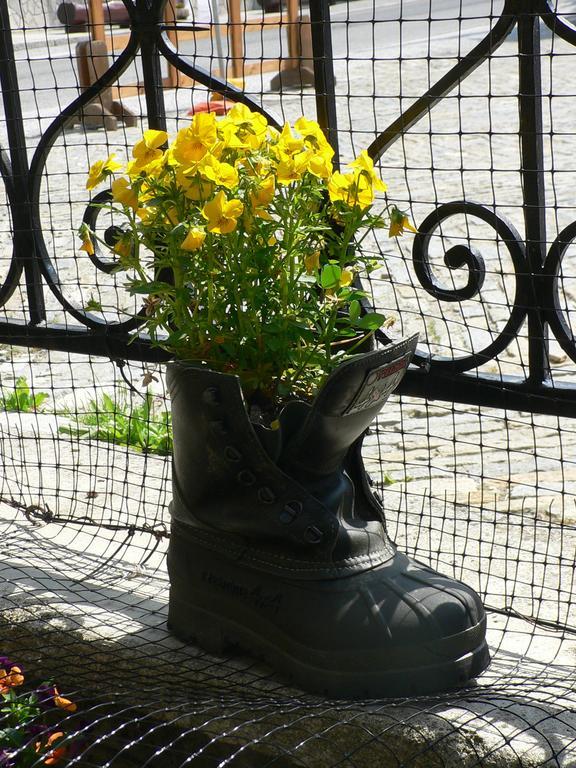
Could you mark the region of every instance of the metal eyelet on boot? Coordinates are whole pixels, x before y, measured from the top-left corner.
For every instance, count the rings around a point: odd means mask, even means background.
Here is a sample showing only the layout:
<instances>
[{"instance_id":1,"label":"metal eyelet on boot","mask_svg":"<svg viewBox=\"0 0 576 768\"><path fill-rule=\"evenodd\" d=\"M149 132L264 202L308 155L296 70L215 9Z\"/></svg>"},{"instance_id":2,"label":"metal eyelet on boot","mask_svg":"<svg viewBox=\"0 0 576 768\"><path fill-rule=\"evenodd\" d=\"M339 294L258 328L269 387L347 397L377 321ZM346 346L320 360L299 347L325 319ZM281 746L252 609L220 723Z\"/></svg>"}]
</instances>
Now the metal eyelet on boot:
<instances>
[{"instance_id":1,"label":"metal eyelet on boot","mask_svg":"<svg viewBox=\"0 0 576 768\"><path fill-rule=\"evenodd\" d=\"M324 536L323 532L315 526L309 526L305 531L303 537L306 542L312 544L317 544L321 542Z\"/></svg>"},{"instance_id":2,"label":"metal eyelet on boot","mask_svg":"<svg viewBox=\"0 0 576 768\"><path fill-rule=\"evenodd\" d=\"M263 486L258 489L257 494L259 501L265 504L273 504L276 500L276 496L272 490L267 486Z\"/></svg>"},{"instance_id":3,"label":"metal eyelet on boot","mask_svg":"<svg viewBox=\"0 0 576 768\"><path fill-rule=\"evenodd\" d=\"M207 387L202 394L202 399L205 404L213 406L220 405L221 401L220 392L217 387Z\"/></svg>"},{"instance_id":4,"label":"metal eyelet on boot","mask_svg":"<svg viewBox=\"0 0 576 768\"><path fill-rule=\"evenodd\" d=\"M289 500L285 505L279 515L279 518L282 523L287 525L292 523L301 512L303 508L303 506L301 502L297 500Z\"/></svg>"},{"instance_id":5,"label":"metal eyelet on boot","mask_svg":"<svg viewBox=\"0 0 576 768\"><path fill-rule=\"evenodd\" d=\"M242 454L233 446L226 446L224 449L224 457L230 462L234 463L238 463L242 458Z\"/></svg>"},{"instance_id":6,"label":"metal eyelet on boot","mask_svg":"<svg viewBox=\"0 0 576 768\"><path fill-rule=\"evenodd\" d=\"M256 479L255 475L249 470L245 469L240 471L237 475L237 479L239 483L247 487L251 486L255 483Z\"/></svg>"}]
</instances>

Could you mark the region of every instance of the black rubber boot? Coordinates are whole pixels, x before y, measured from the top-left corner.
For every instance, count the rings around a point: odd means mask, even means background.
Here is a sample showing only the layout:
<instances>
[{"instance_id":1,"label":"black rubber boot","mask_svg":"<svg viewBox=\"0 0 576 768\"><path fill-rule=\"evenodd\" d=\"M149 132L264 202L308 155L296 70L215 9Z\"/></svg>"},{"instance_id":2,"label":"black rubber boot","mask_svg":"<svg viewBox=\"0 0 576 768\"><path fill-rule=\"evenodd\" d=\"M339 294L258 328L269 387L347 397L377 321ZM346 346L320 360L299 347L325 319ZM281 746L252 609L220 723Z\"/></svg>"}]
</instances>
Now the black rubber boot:
<instances>
[{"instance_id":1,"label":"black rubber boot","mask_svg":"<svg viewBox=\"0 0 576 768\"><path fill-rule=\"evenodd\" d=\"M264 659L302 689L344 698L401 696L439 691L462 685L480 673L489 663L484 609L477 594L464 584L444 576L398 552L386 534L383 509L370 490L360 451L363 434L403 375L416 345L415 337L344 363L331 375L311 405L294 401L281 412L279 430L269 430L250 424L237 377L179 363L169 364L167 381L172 401L174 439L172 529L168 558L171 587L168 625L178 637L192 640L218 655L235 647Z\"/></svg>"}]
</instances>

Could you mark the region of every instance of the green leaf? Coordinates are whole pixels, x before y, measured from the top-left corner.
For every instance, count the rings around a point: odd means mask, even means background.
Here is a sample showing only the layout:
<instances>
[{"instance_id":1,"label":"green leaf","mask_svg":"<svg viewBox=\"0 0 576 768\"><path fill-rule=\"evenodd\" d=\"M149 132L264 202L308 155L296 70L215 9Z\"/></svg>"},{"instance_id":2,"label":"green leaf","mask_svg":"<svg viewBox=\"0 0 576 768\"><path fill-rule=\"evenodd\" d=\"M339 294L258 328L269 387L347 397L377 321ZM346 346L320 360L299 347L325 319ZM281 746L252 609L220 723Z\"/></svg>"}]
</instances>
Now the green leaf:
<instances>
[{"instance_id":1,"label":"green leaf","mask_svg":"<svg viewBox=\"0 0 576 768\"><path fill-rule=\"evenodd\" d=\"M361 306L359 300L351 300L349 307L349 315L351 322L355 322L359 319L361 310Z\"/></svg>"},{"instance_id":2,"label":"green leaf","mask_svg":"<svg viewBox=\"0 0 576 768\"><path fill-rule=\"evenodd\" d=\"M356 327L365 330L371 331L378 330L383 325L387 318L383 315L379 313L369 313L359 318L355 323Z\"/></svg>"},{"instance_id":3,"label":"green leaf","mask_svg":"<svg viewBox=\"0 0 576 768\"><path fill-rule=\"evenodd\" d=\"M103 311L102 304L93 297L91 296L89 300L88 300L83 308L87 312L99 312Z\"/></svg>"},{"instance_id":4,"label":"green leaf","mask_svg":"<svg viewBox=\"0 0 576 768\"><path fill-rule=\"evenodd\" d=\"M170 284L162 281L152 281L144 283L137 281L131 281L128 285L130 294L154 294L161 293L165 291L173 291L174 287Z\"/></svg>"},{"instance_id":5,"label":"green leaf","mask_svg":"<svg viewBox=\"0 0 576 768\"><path fill-rule=\"evenodd\" d=\"M330 263L325 265L322 269L320 277L320 283L323 289L328 289L333 288L338 286L342 271L339 265Z\"/></svg>"}]
</instances>

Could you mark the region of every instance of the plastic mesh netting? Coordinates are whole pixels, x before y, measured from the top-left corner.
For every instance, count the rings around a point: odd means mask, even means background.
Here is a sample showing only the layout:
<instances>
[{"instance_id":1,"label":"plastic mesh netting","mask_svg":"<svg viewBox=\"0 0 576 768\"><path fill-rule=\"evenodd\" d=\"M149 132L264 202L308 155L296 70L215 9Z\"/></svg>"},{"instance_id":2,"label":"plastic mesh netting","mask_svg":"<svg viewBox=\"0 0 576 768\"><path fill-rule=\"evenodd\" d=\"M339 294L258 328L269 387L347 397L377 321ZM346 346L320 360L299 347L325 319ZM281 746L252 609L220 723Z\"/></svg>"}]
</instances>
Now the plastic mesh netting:
<instances>
[{"instance_id":1,"label":"plastic mesh netting","mask_svg":"<svg viewBox=\"0 0 576 768\"><path fill-rule=\"evenodd\" d=\"M24 3L2 0L2 75L0 250L0 651L24 669L26 692L50 680L78 709L51 711L36 720L64 733L51 760L82 766L409 767L576 766L575 584L576 502L575 346L572 339L575 140L573 124L576 2L356 0L309 5L295 2L163 3ZM165 559L169 528L170 428L162 368L144 348L122 345L138 307L110 266L81 252L75 233L90 207L85 183L88 166L113 152L123 161L147 125L162 118L171 136L199 110L225 108L214 95L218 80L233 80L225 99L256 102L280 124L304 114L328 122L343 165L369 146L393 198L428 238L420 258L412 259L413 236L397 240L378 233L362 243L381 264L367 284L376 307L394 320L389 336L420 332L419 360L403 394L391 398L365 442L365 462L384 498L390 534L406 552L477 589L487 606L493 662L474 687L426 698L340 702L302 694L253 658L217 657L175 640L166 629L168 586ZM0 766L46 765L45 747L24 763L44 736L30 729L13 757L0 747ZM164 29L166 41L157 71L145 45L142 12ZM535 220L545 261L539 290L532 289ZM527 87L526 56L542 96L518 106ZM314 24L323 16L333 55L328 60ZM535 175L540 186L539 206L526 199Z\"/></svg>"}]
</instances>

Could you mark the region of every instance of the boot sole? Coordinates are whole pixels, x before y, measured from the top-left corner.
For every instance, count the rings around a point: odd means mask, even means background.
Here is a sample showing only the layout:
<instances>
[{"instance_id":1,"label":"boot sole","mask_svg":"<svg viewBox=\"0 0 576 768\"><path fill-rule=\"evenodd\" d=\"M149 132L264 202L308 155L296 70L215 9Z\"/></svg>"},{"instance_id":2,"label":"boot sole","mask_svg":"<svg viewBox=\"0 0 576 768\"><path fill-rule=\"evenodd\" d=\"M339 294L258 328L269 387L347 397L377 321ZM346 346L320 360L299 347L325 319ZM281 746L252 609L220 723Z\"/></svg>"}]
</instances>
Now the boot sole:
<instances>
[{"instance_id":1,"label":"boot sole","mask_svg":"<svg viewBox=\"0 0 576 768\"><path fill-rule=\"evenodd\" d=\"M262 635L208 611L175 599L170 602L168 625L171 632L182 641L191 643L216 656L225 657L238 653L244 653L263 661L270 667L281 672L286 681L303 690L332 698L353 699L382 698L398 698L429 694L463 687L486 669L490 662L490 653L485 639L475 650L465 653L461 657L430 666L381 671L374 669L363 672L356 669L351 673L330 665L331 654L325 653L326 668L315 666L286 652L275 644L268 643ZM482 625L471 630L482 630Z\"/></svg>"},{"instance_id":2,"label":"boot sole","mask_svg":"<svg viewBox=\"0 0 576 768\"><path fill-rule=\"evenodd\" d=\"M486 640L486 617L464 631L407 648L366 649L357 643L356 632L350 633L350 641L331 650L296 641L294 632L282 630L280 618L286 627L313 626L318 621L313 601L306 605L306 590L302 591L302 582L297 584L257 572L194 543L188 538L172 535L168 558L171 585L168 624L171 632L184 642L191 642L216 656L226 656L236 651L261 659L272 668L280 671L284 678L303 690L335 698L383 698L421 695L462 687L480 674L491 662ZM297 589L296 609L292 609L293 621L287 622L278 593L288 596ZM318 642L321 646L337 630L336 624Z\"/></svg>"}]
</instances>

